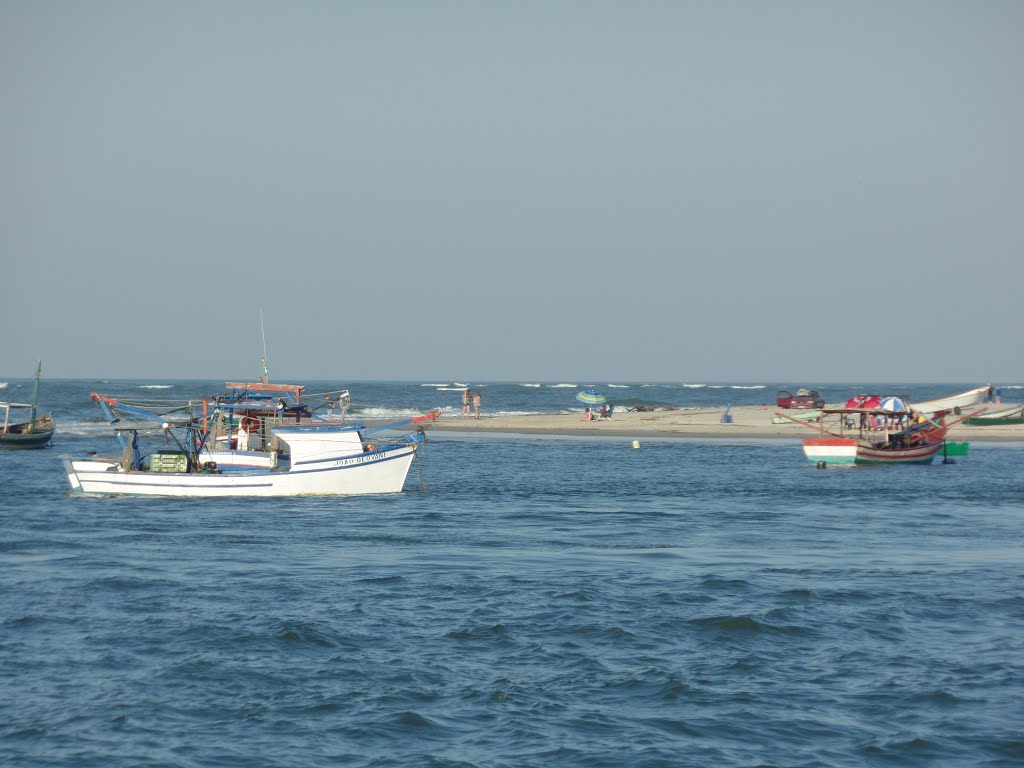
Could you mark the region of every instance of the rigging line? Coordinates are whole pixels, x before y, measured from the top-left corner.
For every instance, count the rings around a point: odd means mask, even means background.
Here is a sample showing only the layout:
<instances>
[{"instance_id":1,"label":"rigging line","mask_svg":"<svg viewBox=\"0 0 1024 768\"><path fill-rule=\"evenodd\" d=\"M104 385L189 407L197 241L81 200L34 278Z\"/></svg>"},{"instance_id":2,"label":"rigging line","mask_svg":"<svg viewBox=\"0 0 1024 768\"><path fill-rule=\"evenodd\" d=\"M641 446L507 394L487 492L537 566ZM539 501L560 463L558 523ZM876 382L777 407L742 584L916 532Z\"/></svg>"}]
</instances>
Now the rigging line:
<instances>
[{"instance_id":1,"label":"rigging line","mask_svg":"<svg viewBox=\"0 0 1024 768\"><path fill-rule=\"evenodd\" d=\"M429 491L428 491L423 478L420 466L419 455L419 446L415 446L414 451L414 458L418 476L422 491L425 495L429 495Z\"/></svg>"},{"instance_id":2,"label":"rigging line","mask_svg":"<svg viewBox=\"0 0 1024 768\"><path fill-rule=\"evenodd\" d=\"M330 390L322 392L303 393L302 397L300 398L304 399L326 395L336 394L340 394L349 391L346 389L340 389L338 390Z\"/></svg>"}]
</instances>

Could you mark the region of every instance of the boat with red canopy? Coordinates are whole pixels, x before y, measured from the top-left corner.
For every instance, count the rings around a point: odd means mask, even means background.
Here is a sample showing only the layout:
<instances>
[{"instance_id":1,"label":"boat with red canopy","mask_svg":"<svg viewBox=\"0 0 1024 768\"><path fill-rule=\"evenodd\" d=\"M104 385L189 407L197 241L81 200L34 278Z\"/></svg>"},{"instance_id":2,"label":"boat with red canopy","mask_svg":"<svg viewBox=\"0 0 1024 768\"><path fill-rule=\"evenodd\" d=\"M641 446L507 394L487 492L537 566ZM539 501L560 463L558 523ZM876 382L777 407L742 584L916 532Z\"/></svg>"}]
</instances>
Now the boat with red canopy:
<instances>
[{"instance_id":1,"label":"boat with red canopy","mask_svg":"<svg viewBox=\"0 0 1024 768\"><path fill-rule=\"evenodd\" d=\"M780 412L776 415L818 431L818 436L805 438L802 442L805 455L810 464L820 467L833 465L846 466L861 464L930 464L944 446L948 429L963 419L947 422L947 412L939 412L929 416L910 407L901 398L859 394L842 407L822 409L818 423L809 423L790 418ZM982 409L964 418L982 413Z\"/></svg>"}]
</instances>

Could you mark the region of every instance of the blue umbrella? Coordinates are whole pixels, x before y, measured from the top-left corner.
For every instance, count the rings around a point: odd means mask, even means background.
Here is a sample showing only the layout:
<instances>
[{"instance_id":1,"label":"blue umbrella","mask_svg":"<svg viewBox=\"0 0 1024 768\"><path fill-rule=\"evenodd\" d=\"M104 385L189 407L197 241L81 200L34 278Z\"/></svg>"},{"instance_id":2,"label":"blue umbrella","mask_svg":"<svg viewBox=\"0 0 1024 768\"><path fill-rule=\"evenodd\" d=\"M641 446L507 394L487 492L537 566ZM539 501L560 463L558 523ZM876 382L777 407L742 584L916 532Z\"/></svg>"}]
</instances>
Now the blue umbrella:
<instances>
[{"instance_id":1,"label":"blue umbrella","mask_svg":"<svg viewBox=\"0 0 1024 768\"><path fill-rule=\"evenodd\" d=\"M578 392L576 396L577 400L587 405L600 405L606 402L605 396L599 392L591 389Z\"/></svg>"},{"instance_id":2,"label":"blue umbrella","mask_svg":"<svg viewBox=\"0 0 1024 768\"><path fill-rule=\"evenodd\" d=\"M895 397L887 397L882 399L879 405L879 409L895 412L900 412L907 411L908 409L905 403L901 398Z\"/></svg>"}]
</instances>

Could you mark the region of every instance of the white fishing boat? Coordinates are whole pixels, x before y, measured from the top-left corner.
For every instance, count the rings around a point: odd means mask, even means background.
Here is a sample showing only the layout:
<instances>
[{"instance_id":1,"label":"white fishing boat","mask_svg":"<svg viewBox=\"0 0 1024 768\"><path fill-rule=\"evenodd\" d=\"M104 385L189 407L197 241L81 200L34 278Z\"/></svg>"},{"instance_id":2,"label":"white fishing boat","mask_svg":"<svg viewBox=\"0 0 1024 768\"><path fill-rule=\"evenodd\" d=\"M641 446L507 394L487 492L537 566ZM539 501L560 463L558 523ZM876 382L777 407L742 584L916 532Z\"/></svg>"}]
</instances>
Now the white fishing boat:
<instances>
[{"instance_id":1,"label":"white fishing boat","mask_svg":"<svg viewBox=\"0 0 1024 768\"><path fill-rule=\"evenodd\" d=\"M192 405L186 417L177 421L161 421L166 417L94 392L91 397L101 406L113 426L122 450L118 457L63 460L71 491L84 494L198 497L395 494L402 491L411 465L425 439L424 423L438 416L433 413L369 428L362 424L347 424L298 418L286 420L284 407L272 415L243 415L235 443L223 451L208 446L208 442L216 433L216 424L223 422L226 412L206 401ZM140 428L124 426L122 414L159 423L163 446L147 453L139 444ZM392 439L375 439L367 435L409 425L419 425L414 432ZM174 444L173 450L166 450L167 441Z\"/></svg>"},{"instance_id":2,"label":"white fishing boat","mask_svg":"<svg viewBox=\"0 0 1024 768\"><path fill-rule=\"evenodd\" d=\"M977 388L943 398L933 399L933 400L909 403L909 407L918 412L925 413L932 413L952 411L959 414L959 410L969 408L985 401L990 392L990 386L986 385Z\"/></svg>"}]
</instances>

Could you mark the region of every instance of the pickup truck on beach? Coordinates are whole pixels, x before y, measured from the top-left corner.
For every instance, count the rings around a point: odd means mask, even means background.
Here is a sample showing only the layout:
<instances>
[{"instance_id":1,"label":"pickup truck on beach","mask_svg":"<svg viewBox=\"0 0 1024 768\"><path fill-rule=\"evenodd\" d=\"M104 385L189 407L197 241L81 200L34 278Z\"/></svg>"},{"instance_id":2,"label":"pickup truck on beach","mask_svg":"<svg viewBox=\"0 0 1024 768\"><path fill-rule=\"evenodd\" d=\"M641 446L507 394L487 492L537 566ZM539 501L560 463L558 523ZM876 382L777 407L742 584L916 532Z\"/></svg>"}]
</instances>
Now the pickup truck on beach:
<instances>
[{"instance_id":1,"label":"pickup truck on beach","mask_svg":"<svg viewBox=\"0 0 1024 768\"><path fill-rule=\"evenodd\" d=\"M825 401L817 390L804 388L799 388L794 396L787 390L779 390L777 394L777 399L776 404L778 408L789 409L819 409L825 406Z\"/></svg>"}]
</instances>

